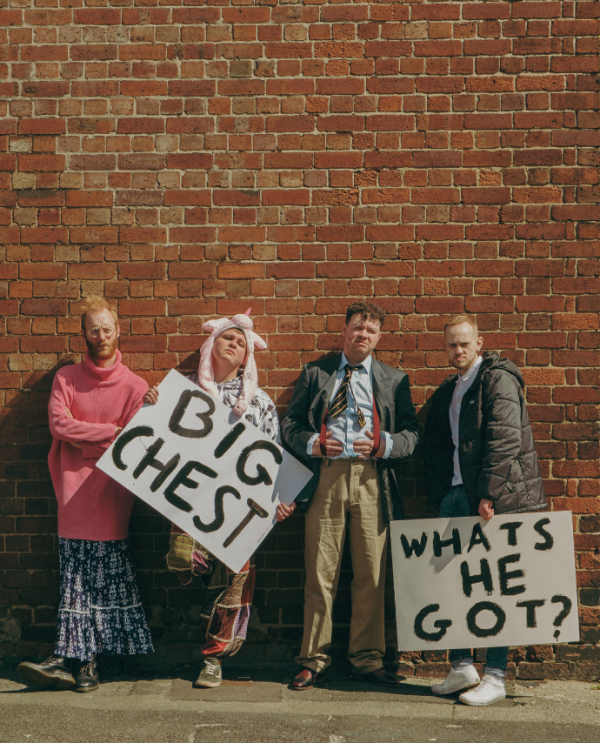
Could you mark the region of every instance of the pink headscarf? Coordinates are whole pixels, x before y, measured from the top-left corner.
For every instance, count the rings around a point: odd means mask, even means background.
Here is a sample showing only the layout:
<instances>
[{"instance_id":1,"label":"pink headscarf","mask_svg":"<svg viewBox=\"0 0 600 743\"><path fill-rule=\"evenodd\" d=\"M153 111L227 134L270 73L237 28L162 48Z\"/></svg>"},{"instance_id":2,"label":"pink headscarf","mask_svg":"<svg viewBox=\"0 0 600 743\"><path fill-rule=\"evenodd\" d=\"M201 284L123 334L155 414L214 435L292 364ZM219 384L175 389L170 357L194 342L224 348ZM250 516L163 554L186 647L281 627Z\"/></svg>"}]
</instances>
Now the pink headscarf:
<instances>
[{"instance_id":1,"label":"pink headscarf","mask_svg":"<svg viewBox=\"0 0 600 743\"><path fill-rule=\"evenodd\" d=\"M198 378L200 385L205 391L218 398L217 388L214 379L214 372L212 364L212 352L215 339L223 332L229 329L234 328L241 330L246 338L247 350L246 362L242 377L242 387L240 395L233 409L236 415L241 416L246 412L248 405L254 396L258 381L258 375L254 355L254 349L263 350L267 348L267 343L253 331L253 321L249 318L250 308L246 313L235 315L231 319L225 318L207 321L203 326L203 330L212 333L200 349L200 361L198 371Z\"/></svg>"}]
</instances>

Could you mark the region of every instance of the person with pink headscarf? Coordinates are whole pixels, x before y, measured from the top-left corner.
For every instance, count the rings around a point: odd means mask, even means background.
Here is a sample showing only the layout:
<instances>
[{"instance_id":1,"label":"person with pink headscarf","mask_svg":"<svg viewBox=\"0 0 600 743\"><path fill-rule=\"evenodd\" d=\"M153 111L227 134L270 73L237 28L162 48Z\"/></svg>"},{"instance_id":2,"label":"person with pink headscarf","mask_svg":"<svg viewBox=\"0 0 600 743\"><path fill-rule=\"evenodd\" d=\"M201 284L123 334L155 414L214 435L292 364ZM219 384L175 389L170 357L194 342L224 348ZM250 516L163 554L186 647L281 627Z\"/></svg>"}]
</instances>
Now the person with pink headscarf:
<instances>
[{"instance_id":1,"label":"person with pink headscarf","mask_svg":"<svg viewBox=\"0 0 600 743\"><path fill-rule=\"evenodd\" d=\"M170 570L178 575L179 581L184 584L203 582L205 589L200 615L206 628L206 644L202 651L203 667L195 683L197 687L210 688L219 686L222 681L221 659L231 656L238 652L246 636L255 582L255 567L252 560L248 561L240 573L235 574L219 561L192 537L172 524L167 564ZM268 346L255 332L248 312L229 318L207 321L202 328L211 334L201 348L198 372L189 376L190 380L231 408L235 414L251 422L277 444L280 440L279 420L275 406L269 395L258 387L258 376L254 353L255 349L262 350ZM277 515L279 522L290 515L295 508L279 504ZM154 404L158 399L158 388L154 387L144 395L144 402Z\"/></svg>"}]
</instances>

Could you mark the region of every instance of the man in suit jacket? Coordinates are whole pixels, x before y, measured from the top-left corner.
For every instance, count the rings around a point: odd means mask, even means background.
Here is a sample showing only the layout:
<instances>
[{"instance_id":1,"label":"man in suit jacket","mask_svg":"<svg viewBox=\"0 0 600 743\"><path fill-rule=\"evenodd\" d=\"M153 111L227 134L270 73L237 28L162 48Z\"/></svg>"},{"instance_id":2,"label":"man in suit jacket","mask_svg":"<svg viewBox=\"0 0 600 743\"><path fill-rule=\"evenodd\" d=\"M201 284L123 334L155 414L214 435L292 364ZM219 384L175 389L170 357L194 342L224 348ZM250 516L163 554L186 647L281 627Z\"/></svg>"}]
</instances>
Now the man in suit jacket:
<instances>
[{"instance_id":1,"label":"man in suit jacket","mask_svg":"<svg viewBox=\"0 0 600 743\"><path fill-rule=\"evenodd\" d=\"M353 572L349 657L355 677L386 685L396 685L399 679L384 670L382 661L385 650L384 617L384 596L388 522L403 517L402 504L393 467L394 463L412 454L418 441L418 426L406 374L374 359L371 355L380 339L385 313L374 305L356 302L348 308L342 332L343 352L305 366L297 383L288 409L282 421L282 435L291 450L313 470L313 478L295 501L306 512L305 533L305 563L306 569L304 631L301 651L296 660L303 668L293 680L291 688L297 690L310 689L332 661L328 654L332 631L332 608L337 589L347 522L349 534Z\"/></svg>"}]
</instances>

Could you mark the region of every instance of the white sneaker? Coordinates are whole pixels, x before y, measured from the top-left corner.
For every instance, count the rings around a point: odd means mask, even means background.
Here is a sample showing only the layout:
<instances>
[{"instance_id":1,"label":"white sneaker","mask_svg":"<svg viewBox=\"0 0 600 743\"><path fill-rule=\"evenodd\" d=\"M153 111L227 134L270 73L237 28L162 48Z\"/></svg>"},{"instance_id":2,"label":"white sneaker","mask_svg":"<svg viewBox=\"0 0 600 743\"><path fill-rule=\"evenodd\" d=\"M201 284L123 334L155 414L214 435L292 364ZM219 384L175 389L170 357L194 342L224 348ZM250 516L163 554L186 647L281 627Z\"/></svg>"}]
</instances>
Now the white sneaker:
<instances>
[{"instance_id":1,"label":"white sneaker","mask_svg":"<svg viewBox=\"0 0 600 743\"><path fill-rule=\"evenodd\" d=\"M437 695L446 695L455 693L462 690L469 689L480 684L480 677L474 665L470 664L456 669L452 668L443 683L431 686L431 691Z\"/></svg>"},{"instance_id":2,"label":"white sneaker","mask_svg":"<svg viewBox=\"0 0 600 743\"><path fill-rule=\"evenodd\" d=\"M496 676L485 674L478 686L470 691L464 693L459 696L459 701L470 706L485 706L505 698L506 697L505 684L504 679Z\"/></svg>"}]
</instances>

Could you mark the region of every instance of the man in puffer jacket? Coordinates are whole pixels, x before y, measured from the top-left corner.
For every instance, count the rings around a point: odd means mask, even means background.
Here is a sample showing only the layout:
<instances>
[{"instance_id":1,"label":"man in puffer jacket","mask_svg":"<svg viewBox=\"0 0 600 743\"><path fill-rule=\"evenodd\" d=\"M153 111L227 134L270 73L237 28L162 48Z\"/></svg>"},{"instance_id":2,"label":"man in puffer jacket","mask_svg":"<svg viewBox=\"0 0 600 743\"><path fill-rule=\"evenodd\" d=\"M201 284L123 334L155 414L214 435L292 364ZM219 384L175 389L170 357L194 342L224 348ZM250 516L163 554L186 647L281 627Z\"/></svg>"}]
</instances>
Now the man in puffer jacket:
<instances>
[{"instance_id":1,"label":"man in puffer jacket","mask_svg":"<svg viewBox=\"0 0 600 743\"><path fill-rule=\"evenodd\" d=\"M497 514L539 510L546 508L546 500L531 428L524 400L522 374L512 362L493 353L480 354L484 339L479 335L475 318L464 314L451 319L445 327L445 342L450 364L458 370L458 374L447 377L434 394L425 429L423 453L429 502L432 508L440 508L440 517L462 517L479 515L487 521ZM507 665L508 647L488 648L483 679L479 679L470 649L451 650L452 668L445 681L432 687L433 694L446 695L461 691L460 701L471 706L484 706L505 697L504 681Z\"/></svg>"}]
</instances>

